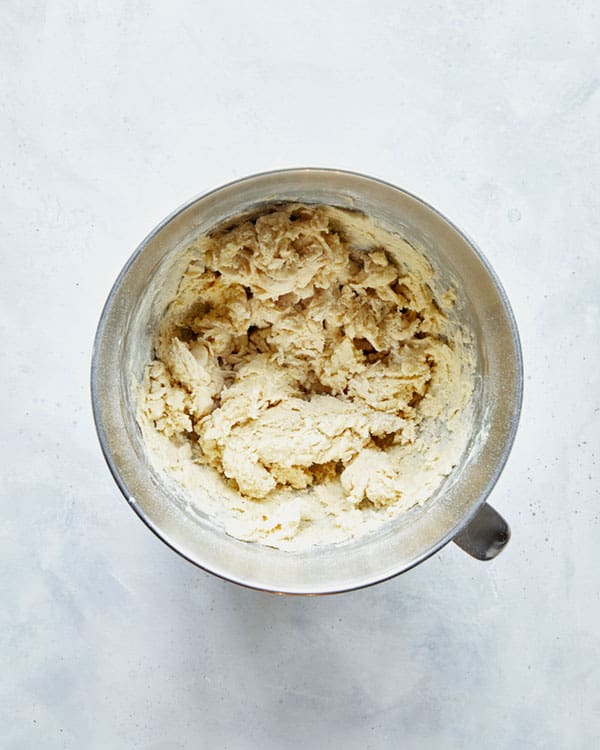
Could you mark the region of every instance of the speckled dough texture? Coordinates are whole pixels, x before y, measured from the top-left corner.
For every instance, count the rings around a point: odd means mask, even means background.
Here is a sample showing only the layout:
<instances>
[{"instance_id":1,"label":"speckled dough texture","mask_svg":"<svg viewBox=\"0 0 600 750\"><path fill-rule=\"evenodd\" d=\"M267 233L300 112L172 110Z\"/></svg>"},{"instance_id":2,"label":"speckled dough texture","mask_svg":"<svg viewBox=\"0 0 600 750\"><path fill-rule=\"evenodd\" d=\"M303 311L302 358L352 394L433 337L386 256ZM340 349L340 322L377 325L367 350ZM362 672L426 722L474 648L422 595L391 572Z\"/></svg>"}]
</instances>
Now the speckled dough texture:
<instances>
[{"instance_id":1,"label":"speckled dough texture","mask_svg":"<svg viewBox=\"0 0 600 750\"><path fill-rule=\"evenodd\" d=\"M139 390L138 419L153 466L183 487L190 503L236 537L290 550L343 541L368 533L413 506L426 502L460 459L468 439L474 363L469 334L454 312L455 291L440 281L428 259L399 236L385 231L365 215L328 206L284 204L261 209L199 238L187 251L190 262L155 334L155 360L149 363Z\"/></svg>"}]
</instances>

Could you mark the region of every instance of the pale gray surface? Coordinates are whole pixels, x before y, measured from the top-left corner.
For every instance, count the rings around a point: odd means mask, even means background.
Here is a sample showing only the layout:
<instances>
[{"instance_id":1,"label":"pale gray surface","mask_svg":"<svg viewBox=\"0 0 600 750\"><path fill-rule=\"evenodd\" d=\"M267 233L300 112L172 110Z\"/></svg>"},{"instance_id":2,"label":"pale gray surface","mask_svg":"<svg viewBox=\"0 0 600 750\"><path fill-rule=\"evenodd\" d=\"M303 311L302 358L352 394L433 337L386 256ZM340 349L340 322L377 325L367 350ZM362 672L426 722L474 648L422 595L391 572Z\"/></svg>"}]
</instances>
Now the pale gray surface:
<instances>
[{"instance_id":1,"label":"pale gray surface","mask_svg":"<svg viewBox=\"0 0 600 750\"><path fill-rule=\"evenodd\" d=\"M3 749L39 748L343 748L592 748L600 733L599 485L600 359L599 149L600 87L597 3L333 3L283 4L185 3L101 5L62 2L1 4L1 261L0 296L2 351L2 565L0 745ZM160 218L193 194L255 171L304 164L343 167L373 174L406 187L438 206L477 240L503 279L520 324L526 363L526 393L522 425L512 457L492 499L513 525L513 540L495 563L477 563L452 546L406 576L368 590L327 599L284 599L235 588L193 568L155 540L122 500L102 461L92 423L87 380L93 332L108 288L135 245Z\"/></svg>"}]
</instances>

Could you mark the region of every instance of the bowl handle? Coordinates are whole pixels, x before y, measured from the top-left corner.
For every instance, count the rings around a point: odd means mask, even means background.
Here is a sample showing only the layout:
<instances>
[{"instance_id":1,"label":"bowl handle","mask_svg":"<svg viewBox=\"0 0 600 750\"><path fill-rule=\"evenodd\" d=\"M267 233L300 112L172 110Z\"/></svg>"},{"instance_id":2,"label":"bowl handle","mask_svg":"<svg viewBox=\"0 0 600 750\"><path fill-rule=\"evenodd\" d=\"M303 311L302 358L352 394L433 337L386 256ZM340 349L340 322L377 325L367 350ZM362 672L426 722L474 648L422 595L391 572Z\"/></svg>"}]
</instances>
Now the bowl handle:
<instances>
[{"instance_id":1,"label":"bowl handle","mask_svg":"<svg viewBox=\"0 0 600 750\"><path fill-rule=\"evenodd\" d=\"M486 503L480 509L468 525L455 536L453 541L462 549L474 558L484 561L492 559L498 555L509 541L511 534L509 525L498 512Z\"/></svg>"}]
</instances>

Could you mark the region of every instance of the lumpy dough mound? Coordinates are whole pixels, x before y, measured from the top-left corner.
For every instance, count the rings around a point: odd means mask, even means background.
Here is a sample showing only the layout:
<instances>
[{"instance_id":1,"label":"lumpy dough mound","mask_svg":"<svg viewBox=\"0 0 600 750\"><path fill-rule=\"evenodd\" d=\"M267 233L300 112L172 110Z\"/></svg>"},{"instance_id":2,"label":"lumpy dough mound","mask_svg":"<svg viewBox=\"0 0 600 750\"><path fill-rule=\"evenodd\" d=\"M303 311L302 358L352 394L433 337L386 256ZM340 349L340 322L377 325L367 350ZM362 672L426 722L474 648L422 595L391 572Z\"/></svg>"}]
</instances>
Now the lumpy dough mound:
<instances>
[{"instance_id":1,"label":"lumpy dough mound","mask_svg":"<svg viewBox=\"0 0 600 750\"><path fill-rule=\"evenodd\" d=\"M472 363L466 332L450 315L455 295L448 287L434 295L435 272L425 257L397 235L384 231L364 215L327 206L285 204L268 207L198 239L189 249L190 259L176 295L167 308L155 337L155 359L148 364L140 392L138 417L155 464L186 485L192 495L205 480L193 477L192 467L209 467L220 476L223 494L222 524L235 536L281 546L302 535L311 543L344 539L372 528L378 513L382 520L427 499L456 463L465 439L448 440L471 397Z\"/></svg>"}]
</instances>

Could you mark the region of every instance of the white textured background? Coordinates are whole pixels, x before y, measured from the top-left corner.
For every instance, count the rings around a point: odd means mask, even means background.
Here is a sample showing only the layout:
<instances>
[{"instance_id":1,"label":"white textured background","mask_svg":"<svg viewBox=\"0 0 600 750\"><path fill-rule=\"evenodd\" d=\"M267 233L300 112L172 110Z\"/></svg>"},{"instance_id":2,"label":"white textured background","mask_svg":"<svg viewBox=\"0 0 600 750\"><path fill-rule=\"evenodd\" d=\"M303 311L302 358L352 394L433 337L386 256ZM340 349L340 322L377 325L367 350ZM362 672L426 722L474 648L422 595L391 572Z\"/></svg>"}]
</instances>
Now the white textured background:
<instances>
[{"instance_id":1,"label":"white textured background","mask_svg":"<svg viewBox=\"0 0 600 750\"><path fill-rule=\"evenodd\" d=\"M6 750L41 748L179 750L183 748L503 749L596 748L600 731L600 452L600 183L600 11L596 2L307 2L39 2L7 0L0 5L1 471L0 747ZM375 588L331 598L285 599L240 589L194 569L155 539L128 508L103 465L92 422L87 383L92 340L102 304L117 273L138 242L167 213L193 195L255 171L301 165L344 167L378 176L416 192L446 213L477 240L504 281L520 325L527 369L522 429L492 501L511 522L514 539L495 563L476 563L452 545L414 571Z\"/></svg>"}]
</instances>

